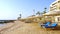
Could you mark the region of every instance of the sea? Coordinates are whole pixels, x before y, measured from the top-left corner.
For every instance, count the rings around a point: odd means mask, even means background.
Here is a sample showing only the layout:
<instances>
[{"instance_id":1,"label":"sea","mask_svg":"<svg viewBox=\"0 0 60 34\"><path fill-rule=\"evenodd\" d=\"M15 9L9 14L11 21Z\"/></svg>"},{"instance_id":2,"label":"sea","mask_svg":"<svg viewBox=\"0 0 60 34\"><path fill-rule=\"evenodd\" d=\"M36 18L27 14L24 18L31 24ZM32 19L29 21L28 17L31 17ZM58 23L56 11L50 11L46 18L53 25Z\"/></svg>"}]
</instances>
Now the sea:
<instances>
[{"instance_id":1,"label":"sea","mask_svg":"<svg viewBox=\"0 0 60 34\"><path fill-rule=\"evenodd\" d=\"M2 27L6 25L7 24L0 24L0 27Z\"/></svg>"}]
</instances>

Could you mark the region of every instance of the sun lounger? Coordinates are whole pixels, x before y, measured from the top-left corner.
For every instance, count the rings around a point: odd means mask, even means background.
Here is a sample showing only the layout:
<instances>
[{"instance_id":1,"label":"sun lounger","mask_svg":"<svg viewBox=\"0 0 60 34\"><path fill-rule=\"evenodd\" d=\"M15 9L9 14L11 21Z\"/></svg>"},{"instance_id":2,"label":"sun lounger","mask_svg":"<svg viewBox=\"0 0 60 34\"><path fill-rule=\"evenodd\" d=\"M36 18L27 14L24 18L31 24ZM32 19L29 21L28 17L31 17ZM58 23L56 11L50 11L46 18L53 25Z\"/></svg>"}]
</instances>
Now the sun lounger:
<instances>
[{"instance_id":1,"label":"sun lounger","mask_svg":"<svg viewBox=\"0 0 60 34\"><path fill-rule=\"evenodd\" d=\"M47 24L41 24L41 26L44 26L46 28L55 28L57 25L57 23L50 24L50 22L45 23Z\"/></svg>"},{"instance_id":2,"label":"sun lounger","mask_svg":"<svg viewBox=\"0 0 60 34\"><path fill-rule=\"evenodd\" d=\"M45 28L53 28L57 26L57 23L54 23L50 25L45 25Z\"/></svg>"},{"instance_id":3,"label":"sun lounger","mask_svg":"<svg viewBox=\"0 0 60 34\"><path fill-rule=\"evenodd\" d=\"M41 24L41 26L50 25L50 22L46 22L46 24Z\"/></svg>"}]
</instances>

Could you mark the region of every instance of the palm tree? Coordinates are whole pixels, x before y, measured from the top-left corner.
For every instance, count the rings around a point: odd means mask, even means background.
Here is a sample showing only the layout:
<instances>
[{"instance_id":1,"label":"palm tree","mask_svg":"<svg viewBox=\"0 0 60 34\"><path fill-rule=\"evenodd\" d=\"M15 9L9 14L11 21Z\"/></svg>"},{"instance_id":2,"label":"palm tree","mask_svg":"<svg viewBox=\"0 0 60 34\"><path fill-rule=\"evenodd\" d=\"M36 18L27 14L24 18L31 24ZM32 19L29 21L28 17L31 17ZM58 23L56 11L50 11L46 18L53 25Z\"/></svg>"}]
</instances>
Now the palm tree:
<instances>
[{"instance_id":1,"label":"palm tree","mask_svg":"<svg viewBox=\"0 0 60 34\"><path fill-rule=\"evenodd\" d=\"M33 16L35 16L35 9L33 9Z\"/></svg>"},{"instance_id":2,"label":"palm tree","mask_svg":"<svg viewBox=\"0 0 60 34\"><path fill-rule=\"evenodd\" d=\"M36 15L40 15L41 14L39 10L36 14Z\"/></svg>"},{"instance_id":3,"label":"palm tree","mask_svg":"<svg viewBox=\"0 0 60 34\"><path fill-rule=\"evenodd\" d=\"M21 13L20 15L20 19L22 17Z\"/></svg>"},{"instance_id":4,"label":"palm tree","mask_svg":"<svg viewBox=\"0 0 60 34\"><path fill-rule=\"evenodd\" d=\"M47 13L46 12L46 9L48 8L44 8L43 14Z\"/></svg>"},{"instance_id":5,"label":"palm tree","mask_svg":"<svg viewBox=\"0 0 60 34\"><path fill-rule=\"evenodd\" d=\"M21 13L18 18L19 21L21 18Z\"/></svg>"}]
</instances>

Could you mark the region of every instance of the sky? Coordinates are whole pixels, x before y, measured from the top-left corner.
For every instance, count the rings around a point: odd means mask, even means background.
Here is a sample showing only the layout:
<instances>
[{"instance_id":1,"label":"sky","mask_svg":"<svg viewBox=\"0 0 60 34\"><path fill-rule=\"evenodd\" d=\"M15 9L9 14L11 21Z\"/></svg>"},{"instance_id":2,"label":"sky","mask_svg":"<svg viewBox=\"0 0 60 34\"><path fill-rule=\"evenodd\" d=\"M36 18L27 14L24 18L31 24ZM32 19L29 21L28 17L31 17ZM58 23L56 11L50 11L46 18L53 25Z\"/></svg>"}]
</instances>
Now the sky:
<instances>
[{"instance_id":1,"label":"sky","mask_svg":"<svg viewBox=\"0 0 60 34\"><path fill-rule=\"evenodd\" d=\"M0 0L0 20L7 20L11 19L9 20L13 19L17 19L19 16L19 14L22 14L22 18L28 17L29 16L33 14L34 13L33 10L34 9L36 14L37 11L43 12L45 7L47 7L47 13L49 9L51 3L55 1L56 0Z\"/></svg>"}]
</instances>

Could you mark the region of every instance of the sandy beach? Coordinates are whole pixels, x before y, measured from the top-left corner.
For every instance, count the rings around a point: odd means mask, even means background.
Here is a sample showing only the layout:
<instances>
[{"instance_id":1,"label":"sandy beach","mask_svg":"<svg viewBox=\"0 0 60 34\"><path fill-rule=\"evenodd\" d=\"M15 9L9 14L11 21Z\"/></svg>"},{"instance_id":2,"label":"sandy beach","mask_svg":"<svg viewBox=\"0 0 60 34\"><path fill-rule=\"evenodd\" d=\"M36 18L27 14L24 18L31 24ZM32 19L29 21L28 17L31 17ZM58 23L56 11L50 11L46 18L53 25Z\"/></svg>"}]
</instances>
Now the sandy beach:
<instances>
[{"instance_id":1,"label":"sandy beach","mask_svg":"<svg viewBox=\"0 0 60 34\"><path fill-rule=\"evenodd\" d=\"M57 30L51 30L47 31L46 28L42 28L37 24L39 23L26 23L18 21L13 22L15 23L7 23L6 26L0 28L0 34L60 34L60 30L55 31Z\"/></svg>"}]
</instances>

